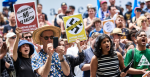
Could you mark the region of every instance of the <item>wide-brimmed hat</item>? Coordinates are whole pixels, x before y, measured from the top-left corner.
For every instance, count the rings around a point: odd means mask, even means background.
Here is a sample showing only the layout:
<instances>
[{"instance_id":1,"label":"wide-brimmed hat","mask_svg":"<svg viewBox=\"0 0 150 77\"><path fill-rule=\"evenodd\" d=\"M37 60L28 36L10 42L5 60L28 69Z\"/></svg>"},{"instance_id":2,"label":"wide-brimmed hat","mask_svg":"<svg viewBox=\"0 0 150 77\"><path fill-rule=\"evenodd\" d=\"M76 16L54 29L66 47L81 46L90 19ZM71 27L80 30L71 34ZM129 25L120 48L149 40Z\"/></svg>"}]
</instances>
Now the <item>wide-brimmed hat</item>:
<instances>
[{"instance_id":1,"label":"wide-brimmed hat","mask_svg":"<svg viewBox=\"0 0 150 77\"><path fill-rule=\"evenodd\" d=\"M150 1L150 0L145 0L145 2L146 2Z\"/></svg>"},{"instance_id":2,"label":"wide-brimmed hat","mask_svg":"<svg viewBox=\"0 0 150 77\"><path fill-rule=\"evenodd\" d=\"M54 32L54 37L58 37L59 38L61 34L61 29L59 27L46 25L42 27L37 29L33 32L33 38L32 36L34 43L42 45L43 44L40 40L40 36L43 31L50 30Z\"/></svg>"},{"instance_id":3,"label":"wide-brimmed hat","mask_svg":"<svg viewBox=\"0 0 150 77\"><path fill-rule=\"evenodd\" d=\"M113 29L113 31L111 33L111 35L116 34L125 35L121 32L123 31L119 28L117 28Z\"/></svg>"}]
</instances>

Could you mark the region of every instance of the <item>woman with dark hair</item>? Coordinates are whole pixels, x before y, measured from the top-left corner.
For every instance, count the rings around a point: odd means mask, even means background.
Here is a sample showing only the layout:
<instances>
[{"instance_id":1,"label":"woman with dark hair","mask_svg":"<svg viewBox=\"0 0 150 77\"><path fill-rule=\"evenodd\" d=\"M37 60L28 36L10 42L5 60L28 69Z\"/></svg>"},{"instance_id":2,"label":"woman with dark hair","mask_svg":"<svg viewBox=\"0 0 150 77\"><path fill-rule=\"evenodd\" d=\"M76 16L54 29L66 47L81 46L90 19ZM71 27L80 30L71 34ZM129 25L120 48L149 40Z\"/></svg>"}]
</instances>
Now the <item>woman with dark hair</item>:
<instances>
[{"instance_id":1,"label":"woman with dark hair","mask_svg":"<svg viewBox=\"0 0 150 77\"><path fill-rule=\"evenodd\" d=\"M16 71L16 77L35 77L35 75L32 69L31 62L31 57L30 59L31 56L34 52L34 45L26 40L23 40L19 41L19 33L21 33L21 29L17 28L16 29L16 34L17 36L15 40L13 51L13 56L14 64Z\"/></svg>"},{"instance_id":2,"label":"woman with dark hair","mask_svg":"<svg viewBox=\"0 0 150 77\"><path fill-rule=\"evenodd\" d=\"M138 30L131 30L128 36L127 35L128 42L133 42L134 46L135 47L136 47L135 36L135 35L137 31Z\"/></svg>"},{"instance_id":3,"label":"woman with dark hair","mask_svg":"<svg viewBox=\"0 0 150 77\"><path fill-rule=\"evenodd\" d=\"M96 40L96 42L94 46L95 50L94 48L94 55L96 56L93 56L91 61L90 70L91 77L111 77L109 76L113 77L117 77L120 72L121 69L122 71L125 67L123 60L123 59L122 55L118 52L115 52L113 48L113 44L109 36L105 34L101 34L103 35L98 36ZM122 74L119 76L123 77L127 74L124 73L120 73ZM120 67L120 71L119 69Z\"/></svg>"}]
</instances>

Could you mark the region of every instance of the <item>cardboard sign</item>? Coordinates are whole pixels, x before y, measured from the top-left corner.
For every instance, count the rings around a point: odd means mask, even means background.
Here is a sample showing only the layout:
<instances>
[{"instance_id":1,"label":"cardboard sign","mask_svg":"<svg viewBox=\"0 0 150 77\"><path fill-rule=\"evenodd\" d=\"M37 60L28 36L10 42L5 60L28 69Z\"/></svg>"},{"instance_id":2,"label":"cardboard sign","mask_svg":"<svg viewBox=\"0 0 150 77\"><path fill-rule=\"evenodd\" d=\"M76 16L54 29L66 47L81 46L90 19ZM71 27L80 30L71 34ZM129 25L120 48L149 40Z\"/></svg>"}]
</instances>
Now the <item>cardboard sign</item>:
<instances>
[{"instance_id":1,"label":"cardboard sign","mask_svg":"<svg viewBox=\"0 0 150 77\"><path fill-rule=\"evenodd\" d=\"M112 20L106 20L102 22L103 28L104 35L105 34L110 34L113 30L115 27L115 25L114 20L110 19Z\"/></svg>"},{"instance_id":2,"label":"cardboard sign","mask_svg":"<svg viewBox=\"0 0 150 77\"><path fill-rule=\"evenodd\" d=\"M83 24L82 15L80 14L76 15L75 15L63 17L64 23L65 28L68 41L68 43L70 43L75 42L75 41L77 38L81 40L79 41L87 40L85 29L84 25Z\"/></svg>"},{"instance_id":3,"label":"cardboard sign","mask_svg":"<svg viewBox=\"0 0 150 77\"><path fill-rule=\"evenodd\" d=\"M16 20L16 25L21 28L22 28L22 32L26 32L33 31L38 28L38 23L37 12L35 6L35 2L30 2L28 3L14 4L14 9Z\"/></svg>"}]
</instances>

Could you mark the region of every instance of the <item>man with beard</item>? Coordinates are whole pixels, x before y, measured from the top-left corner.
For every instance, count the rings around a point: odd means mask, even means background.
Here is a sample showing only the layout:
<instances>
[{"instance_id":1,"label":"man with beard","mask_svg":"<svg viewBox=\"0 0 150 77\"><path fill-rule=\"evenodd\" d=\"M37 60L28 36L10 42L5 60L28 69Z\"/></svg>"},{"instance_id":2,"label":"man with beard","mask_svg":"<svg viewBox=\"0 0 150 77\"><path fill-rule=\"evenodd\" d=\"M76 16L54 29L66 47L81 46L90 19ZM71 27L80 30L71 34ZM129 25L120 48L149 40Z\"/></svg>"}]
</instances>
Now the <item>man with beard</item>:
<instances>
[{"instance_id":1,"label":"man with beard","mask_svg":"<svg viewBox=\"0 0 150 77\"><path fill-rule=\"evenodd\" d=\"M150 0L145 0L147 8L146 6L146 9L143 11L150 13Z\"/></svg>"},{"instance_id":2,"label":"man with beard","mask_svg":"<svg viewBox=\"0 0 150 77\"><path fill-rule=\"evenodd\" d=\"M138 31L135 35L135 39L136 37L135 42L136 40L137 44L136 48L132 49L131 49L128 51L127 52L124 62L125 66L127 66L133 58L134 62L132 68L129 69L127 73L134 75L132 76L135 77L144 77L146 76L141 76L147 72L147 76L146 77L150 77L150 71L148 71L146 70L150 70L150 62L149 64L150 60L150 56L149 58L150 53L150 49L146 48L147 38L147 36L144 30L142 30Z\"/></svg>"},{"instance_id":3,"label":"man with beard","mask_svg":"<svg viewBox=\"0 0 150 77\"><path fill-rule=\"evenodd\" d=\"M116 24L116 28L121 28L122 32L125 36L121 37L121 39L126 39L127 35L129 34L129 30L125 28L125 21L123 16L122 15L118 15L115 22Z\"/></svg>"},{"instance_id":4,"label":"man with beard","mask_svg":"<svg viewBox=\"0 0 150 77\"><path fill-rule=\"evenodd\" d=\"M10 31L15 33L16 26L15 13L13 11L10 15L9 20L9 24L5 25L4 28L3 32L4 36L5 38L6 36L6 34Z\"/></svg>"}]
</instances>

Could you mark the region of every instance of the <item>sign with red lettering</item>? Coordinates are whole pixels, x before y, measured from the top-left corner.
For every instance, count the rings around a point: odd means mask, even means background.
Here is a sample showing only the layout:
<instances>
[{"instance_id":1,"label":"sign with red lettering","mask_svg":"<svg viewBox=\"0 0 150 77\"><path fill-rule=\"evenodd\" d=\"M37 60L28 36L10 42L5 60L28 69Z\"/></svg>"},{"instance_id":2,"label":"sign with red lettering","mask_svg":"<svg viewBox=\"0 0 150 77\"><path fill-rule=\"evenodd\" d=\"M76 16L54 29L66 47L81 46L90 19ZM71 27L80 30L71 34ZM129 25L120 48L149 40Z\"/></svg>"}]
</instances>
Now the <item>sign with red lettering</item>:
<instances>
[{"instance_id":1,"label":"sign with red lettering","mask_svg":"<svg viewBox=\"0 0 150 77\"><path fill-rule=\"evenodd\" d=\"M33 31L38 28L38 19L36 10L35 6L35 2L28 2L28 3L14 4L14 10L16 19L16 23L17 27L22 28L22 32L26 32Z\"/></svg>"}]
</instances>

